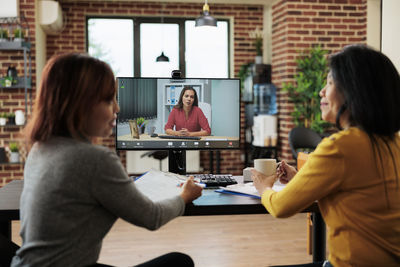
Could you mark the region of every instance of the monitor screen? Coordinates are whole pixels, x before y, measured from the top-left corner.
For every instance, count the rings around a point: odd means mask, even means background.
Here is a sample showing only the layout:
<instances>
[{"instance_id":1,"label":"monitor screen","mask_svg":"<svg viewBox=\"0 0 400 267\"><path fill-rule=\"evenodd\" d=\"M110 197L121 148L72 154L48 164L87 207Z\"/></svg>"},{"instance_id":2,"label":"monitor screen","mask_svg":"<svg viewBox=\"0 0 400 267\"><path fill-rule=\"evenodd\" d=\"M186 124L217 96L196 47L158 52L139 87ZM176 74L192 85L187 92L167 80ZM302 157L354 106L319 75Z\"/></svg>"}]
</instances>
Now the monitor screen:
<instances>
[{"instance_id":1,"label":"monitor screen","mask_svg":"<svg viewBox=\"0 0 400 267\"><path fill-rule=\"evenodd\" d=\"M117 98L120 109L117 119L116 136L116 149L121 150L162 150L166 149L185 150L220 149L238 149L240 142L240 79L234 79L194 78L182 79L117 77L118 89Z\"/></svg>"}]
</instances>

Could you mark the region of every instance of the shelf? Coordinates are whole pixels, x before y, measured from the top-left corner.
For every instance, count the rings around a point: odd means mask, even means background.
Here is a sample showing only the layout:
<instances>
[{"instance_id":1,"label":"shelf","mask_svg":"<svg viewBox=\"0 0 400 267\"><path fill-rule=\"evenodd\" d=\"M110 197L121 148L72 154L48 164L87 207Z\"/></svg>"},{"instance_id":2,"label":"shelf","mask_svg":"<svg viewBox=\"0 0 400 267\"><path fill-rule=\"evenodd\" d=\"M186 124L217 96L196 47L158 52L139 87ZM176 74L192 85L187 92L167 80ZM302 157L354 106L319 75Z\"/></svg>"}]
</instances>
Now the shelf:
<instances>
[{"instance_id":1,"label":"shelf","mask_svg":"<svg viewBox=\"0 0 400 267\"><path fill-rule=\"evenodd\" d=\"M0 50L23 50L30 51L31 45L29 42L11 41L0 41Z\"/></svg>"},{"instance_id":2,"label":"shelf","mask_svg":"<svg viewBox=\"0 0 400 267\"><path fill-rule=\"evenodd\" d=\"M7 124L5 125L0 125L0 127L5 128L22 127L26 125L25 124L21 125L13 124Z\"/></svg>"},{"instance_id":3,"label":"shelf","mask_svg":"<svg viewBox=\"0 0 400 267\"><path fill-rule=\"evenodd\" d=\"M1 85L5 79L6 78L0 78L0 88L3 89L24 89L25 87L25 78L23 77L18 77L18 83L13 85L9 87L1 86ZM31 89L31 78L26 78L26 87L27 89Z\"/></svg>"},{"instance_id":4,"label":"shelf","mask_svg":"<svg viewBox=\"0 0 400 267\"><path fill-rule=\"evenodd\" d=\"M0 163L0 165L16 165L25 164L25 162L4 162Z\"/></svg>"}]
</instances>

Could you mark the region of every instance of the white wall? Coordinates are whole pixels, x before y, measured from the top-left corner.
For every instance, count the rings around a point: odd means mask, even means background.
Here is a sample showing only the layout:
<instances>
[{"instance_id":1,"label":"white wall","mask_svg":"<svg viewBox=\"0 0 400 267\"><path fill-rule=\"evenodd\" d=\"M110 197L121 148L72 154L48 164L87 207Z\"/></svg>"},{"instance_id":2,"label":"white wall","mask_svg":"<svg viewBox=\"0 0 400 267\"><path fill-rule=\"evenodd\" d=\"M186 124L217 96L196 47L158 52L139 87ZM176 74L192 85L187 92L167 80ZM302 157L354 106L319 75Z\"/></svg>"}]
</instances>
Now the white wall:
<instances>
[{"instance_id":1,"label":"white wall","mask_svg":"<svg viewBox=\"0 0 400 267\"><path fill-rule=\"evenodd\" d=\"M15 0L0 0L0 17L15 17L19 16L19 1Z\"/></svg>"},{"instance_id":2,"label":"white wall","mask_svg":"<svg viewBox=\"0 0 400 267\"><path fill-rule=\"evenodd\" d=\"M382 0L382 30L381 51L388 56L395 65L399 73L400 71L400 0Z\"/></svg>"},{"instance_id":3,"label":"white wall","mask_svg":"<svg viewBox=\"0 0 400 267\"><path fill-rule=\"evenodd\" d=\"M140 174L145 172L153 168L159 171L159 160L155 159L152 157L147 157L141 158L141 155L149 151L127 151L127 172L131 174ZM186 167L187 173L194 173L201 172L200 165L200 155L199 151L186 151ZM168 171L168 158L162 160L162 171Z\"/></svg>"},{"instance_id":4,"label":"white wall","mask_svg":"<svg viewBox=\"0 0 400 267\"><path fill-rule=\"evenodd\" d=\"M381 50L381 0L368 0L367 5L367 44L375 49L379 51Z\"/></svg>"}]
</instances>

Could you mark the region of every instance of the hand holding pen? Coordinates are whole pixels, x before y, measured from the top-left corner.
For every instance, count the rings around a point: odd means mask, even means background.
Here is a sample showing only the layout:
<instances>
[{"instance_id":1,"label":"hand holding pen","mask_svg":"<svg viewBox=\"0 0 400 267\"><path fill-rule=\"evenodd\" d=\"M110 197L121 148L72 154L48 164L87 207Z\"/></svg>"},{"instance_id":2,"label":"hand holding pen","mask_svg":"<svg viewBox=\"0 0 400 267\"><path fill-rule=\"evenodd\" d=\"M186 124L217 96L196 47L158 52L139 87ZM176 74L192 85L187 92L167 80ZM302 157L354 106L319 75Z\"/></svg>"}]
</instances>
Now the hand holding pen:
<instances>
[{"instance_id":1,"label":"hand holding pen","mask_svg":"<svg viewBox=\"0 0 400 267\"><path fill-rule=\"evenodd\" d=\"M297 172L296 168L293 167L288 164L284 161L282 161L278 163L277 167L277 171L276 173L279 180L282 184L286 184L295 176Z\"/></svg>"}]
</instances>

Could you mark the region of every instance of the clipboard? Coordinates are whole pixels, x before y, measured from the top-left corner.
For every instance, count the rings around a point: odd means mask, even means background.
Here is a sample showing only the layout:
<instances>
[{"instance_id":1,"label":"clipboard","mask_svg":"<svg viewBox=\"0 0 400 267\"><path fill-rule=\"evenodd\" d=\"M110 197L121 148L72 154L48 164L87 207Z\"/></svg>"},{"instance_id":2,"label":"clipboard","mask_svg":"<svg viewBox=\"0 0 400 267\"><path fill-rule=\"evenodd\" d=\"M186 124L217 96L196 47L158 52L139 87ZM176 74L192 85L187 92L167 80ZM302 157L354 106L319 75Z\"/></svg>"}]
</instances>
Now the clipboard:
<instances>
[{"instance_id":1,"label":"clipboard","mask_svg":"<svg viewBox=\"0 0 400 267\"><path fill-rule=\"evenodd\" d=\"M134 182L139 191L155 202L167 199L178 196L182 192L182 188L178 186L184 179L188 177L172 173L159 171L154 169L150 169L149 171L145 173L141 176L136 178Z\"/></svg>"}]
</instances>

